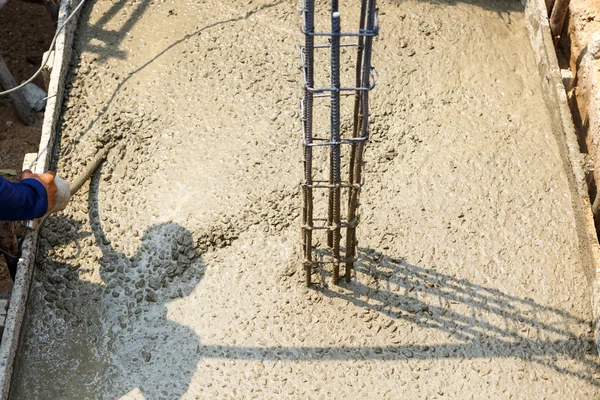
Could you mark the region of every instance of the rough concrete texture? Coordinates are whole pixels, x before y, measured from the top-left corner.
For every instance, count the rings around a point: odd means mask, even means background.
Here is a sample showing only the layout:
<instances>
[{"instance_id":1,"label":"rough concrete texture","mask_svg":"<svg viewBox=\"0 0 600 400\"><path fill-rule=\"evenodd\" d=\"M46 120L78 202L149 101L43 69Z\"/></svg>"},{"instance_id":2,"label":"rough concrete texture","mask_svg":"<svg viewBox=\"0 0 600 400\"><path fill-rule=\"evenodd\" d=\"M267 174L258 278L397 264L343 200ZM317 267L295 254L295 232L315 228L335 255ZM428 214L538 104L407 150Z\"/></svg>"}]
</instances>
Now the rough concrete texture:
<instances>
[{"instance_id":1,"label":"rough concrete texture","mask_svg":"<svg viewBox=\"0 0 600 400\"><path fill-rule=\"evenodd\" d=\"M41 232L37 267L13 390L13 399L334 398L597 398L600 392L587 284L579 258L568 184L552 132L518 1L478 1L470 3L381 2L381 34L374 46L378 85L373 95L372 141L368 146L357 277L350 285L332 286L327 278L313 289L305 289L298 255L300 154L298 109L297 1L207 3L175 1L97 2L86 8L76 43L76 59L64 114L58 172L72 179L102 143L119 143L89 187L76 196L67 212L48 220Z\"/></svg>"}]
</instances>

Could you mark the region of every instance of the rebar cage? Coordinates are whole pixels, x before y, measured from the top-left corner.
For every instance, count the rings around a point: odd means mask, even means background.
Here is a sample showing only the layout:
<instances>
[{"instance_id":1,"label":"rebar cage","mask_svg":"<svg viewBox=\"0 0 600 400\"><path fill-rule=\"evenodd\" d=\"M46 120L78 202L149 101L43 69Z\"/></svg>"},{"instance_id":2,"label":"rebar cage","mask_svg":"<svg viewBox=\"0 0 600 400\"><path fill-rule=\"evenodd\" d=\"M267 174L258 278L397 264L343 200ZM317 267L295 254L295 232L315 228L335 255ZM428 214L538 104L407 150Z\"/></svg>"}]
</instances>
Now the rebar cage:
<instances>
[{"instance_id":1,"label":"rebar cage","mask_svg":"<svg viewBox=\"0 0 600 400\"><path fill-rule=\"evenodd\" d=\"M307 286L311 284L312 272L328 263L333 265L332 277L335 285L340 280L340 264L345 263L345 280L350 282L357 252L356 228L359 222L359 196L362 185L362 170L364 146L369 138L369 93L375 85L371 59L373 39L378 33L378 24L376 0L361 0L358 32L342 32L338 0L332 0L330 13L331 21L331 32L315 32L315 0L303 0L302 5L304 44L300 48L304 85L301 116L303 132L304 178L302 189L303 206L301 231L303 266L305 270ZM315 136L314 102L320 98L329 98L330 102L321 107L329 105L330 111L329 137ZM342 86L340 74L341 65L340 50L347 47L356 47L354 86ZM315 87L315 53L324 50L330 50L329 75L331 83L328 87ZM313 152L324 148L328 151L329 179L314 179ZM352 120L346 133L341 131L341 96L354 96ZM315 218L314 214L326 210L315 210L315 193L320 190L325 192L321 199L327 198L326 218ZM327 249L319 249L319 242L313 243L317 231L326 232ZM341 247L343 230L345 230L345 248ZM328 39L328 43L315 43L320 38ZM343 217L342 210L343 201L348 202ZM347 147L346 157L342 157L342 146ZM345 180L341 177L344 171L347 175Z\"/></svg>"}]
</instances>

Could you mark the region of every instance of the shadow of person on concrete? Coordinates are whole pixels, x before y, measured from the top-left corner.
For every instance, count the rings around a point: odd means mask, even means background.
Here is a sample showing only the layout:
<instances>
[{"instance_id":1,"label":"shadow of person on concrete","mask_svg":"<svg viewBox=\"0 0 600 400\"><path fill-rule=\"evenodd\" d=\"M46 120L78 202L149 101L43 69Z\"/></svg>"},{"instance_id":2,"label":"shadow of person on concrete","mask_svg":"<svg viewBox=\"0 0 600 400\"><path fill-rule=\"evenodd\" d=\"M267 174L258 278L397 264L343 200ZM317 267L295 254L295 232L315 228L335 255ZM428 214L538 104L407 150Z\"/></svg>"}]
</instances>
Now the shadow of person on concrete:
<instances>
[{"instance_id":1,"label":"shadow of person on concrete","mask_svg":"<svg viewBox=\"0 0 600 400\"><path fill-rule=\"evenodd\" d=\"M163 398L180 398L186 391L199 359L198 353L199 339L191 329L168 319L168 304L180 298L188 297L204 274L204 265L199 256L194 252L190 233L184 228L174 223L161 223L149 227L143 235L141 247L131 260L114 250L107 244L101 244L103 255L100 261L100 273L106 286L100 317L104 327L105 336L102 347L108 359L108 364L100 385L98 395L111 393L118 398L137 389L146 399Z\"/></svg>"},{"instance_id":2,"label":"shadow of person on concrete","mask_svg":"<svg viewBox=\"0 0 600 400\"><path fill-rule=\"evenodd\" d=\"M201 256L196 252L194 239L187 229L173 222L153 224L146 229L133 256L116 251L104 230L97 200L98 175L90 188L89 211L92 233L80 231L82 225L79 221L57 216L50 217L41 235L39 274L32 293L38 303L48 303L45 307L29 307L24 338L21 344L12 391L14 398L107 399L121 398L178 399L186 392L199 359L199 339L193 330L169 319L169 305L191 294L204 275L205 266ZM77 244L87 240L88 247L92 236L102 255L92 257L92 262L87 262ZM85 281L79 276L86 273Z\"/></svg>"},{"instance_id":3,"label":"shadow of person on concrete","mask_svg":"<svg viewBox=\"0 0 600 400\"><path fill-rule=\"evenodd\" d=\"M99 178L97 173L91 187L88 206L94 237L102 252L100 260L100 274L105 285L105 294L100 315L106 335L103 348L109 361L97 394L109 398L115 398L137 391L147 399L163 398L178 399L186 392L199 359L199 337L189 328L168 319L168 305L191 294L204 275L205 265L195 249L195 242L190 232L178 224L170 222L154 224L145 230L138 249L134 256L128 257L114 249L103 228L98 209L97 195Z\"/></svg>"},{"instance_id":4,"label":"shadow of person on concrete","mask_svg":"<svg viewBox=\"0 0 600 400\"><path fill-rule=\"evenodd\" d=\"M48 282L38 282L45 290L44 298L62 313L50 315L50 320L36 326L36 351L28 351L27 343L20 357L21 367L30 373L16 376L17 398L106 399L121 398L181 398L186 392L200 359L221 359L270 361L393 360L409 362L415 360L517 358L596 385L599 367L589 321L563 309L542 304L529 298L516 296L429 268L420 267L371 249L360 249L356 265L357 277L348 284L330 287L328 271L322 270L323 282L312 289L324 297L339 298L388 320L404 320L430 331L441 331L448 339L443 341L366 346L255 346L202 345L194 330L169 319L169 310L179 298L189 296L202 279L205 267L188 230L174 223L159 223L146 228L139 247L131 258L116 250L103 229L95 200L90 195L90 215L95 240L101 249L100 266L101 284L73 279L77 272L77 248L71 251L73 263L55 263L50 256L43 262ZM58 247L87 235L75 228L79 222L53 216L49 229L63 234L54 236L52 246ZM62 330L47 325L65 322L68 326ZM47 333L62 334L57 338L49 338ZM97 191L97 179L90 190ZM63 321L55 315L63 315Z\"/></svg>"}]
</instances>

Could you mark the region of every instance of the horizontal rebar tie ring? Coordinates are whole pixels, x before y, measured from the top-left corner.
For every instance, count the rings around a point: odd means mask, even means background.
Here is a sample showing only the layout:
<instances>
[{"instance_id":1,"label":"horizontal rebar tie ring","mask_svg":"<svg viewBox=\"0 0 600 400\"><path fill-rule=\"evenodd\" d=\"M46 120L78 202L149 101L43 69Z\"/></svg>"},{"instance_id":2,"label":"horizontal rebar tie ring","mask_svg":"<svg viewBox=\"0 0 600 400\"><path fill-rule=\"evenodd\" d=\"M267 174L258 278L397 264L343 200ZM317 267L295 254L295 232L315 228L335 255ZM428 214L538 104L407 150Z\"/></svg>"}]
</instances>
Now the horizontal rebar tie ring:
<instances>
[{"instance_id":1,"label":"horizontal rebar tie ring","mask_svg":"<svg viewBox=\"0 0 600 400\"><path fill-rule=\"evenodd\" d=\"M324 184L302 184L303 187L307 188L326 189L330 189L338 187L336 185ZM339 187L342 188L352 188L356 190L361 190L361 186L360 185L348 184L340 184Z\"/></svg>"},{"instance_id":2,"label":"horizontal rebar tie ring","mask_svg":"<svg viewBox=\"0 0 600 400\"><path fill-rule=\"evenodd\" d=\"M330 95L328 94L315 94L314 93L313 98L330 98ZM340 93L340 96L355 96L355 93L347 92L344 92Z\"/></svg>"},{"instance_id":3,"label":"horizontal rebar tie ring","mask_svg":"<svg viewBox=\"0 0 600 400\"><path fill-rule=\"evenodd\" d=\"M334 32L306 32L305 29L302 29L302 33L308 36L319 37L373 37L377 36L379 31L378 29L370 30L362 30L358 33L348 32L332 33Z\"/></svg>"},{"instance_id":4,"label":"horizontal rebar tie ring","mask_svg":"<svg viewBox=\"0 0 600 400\"><path fill-rule=\"evenodd\" d=\"M359 29L359 33L346 33L342 32L338 33L328 32L307 32L306 25L301 28L302 33L308 36L319 37L317 36L326 37L331 37L335 36L344 37L374 37L378 35L379 31L379 27L378 14L377 10L373 10L375 11L374 20L374 24L373 29Z\"/></svg>"},{"instance_id":5,"label":"horizontal rebar tie ring","mask_svg":"<svg viewBox=\"0 0 600 400\"><path fill-rule=\"evenodd\" d=\"M306 86L305 87L306 90L312 93L332 92L336 92L353 91L353 92L360 91L368 91L372 90L375 86L375 82L372 82L374 83L369 87L352 87L330 88L314 88Z\"/></svg>"},{"instance_id":6,"label":"horizontal rebar tie ring","mask_svg":"<svg viewBox=\"0 0 600 400\"><path fill-rule=\"evenodd\" d=\"M301 228L308 230L334 230L338 228L348 228L346 227L356 228L359 223L356 219L355 221L343 222L342 222L338 225L321 226L317 226L301 225Z\"/></svg>"},{"instance_id":7,"label":"horizontal rebar tie ring","mask_svg":"<svg viewBox=\"0 0 600 400\"><path fill-rule=\"evenodd\" d=\"M342 141L336 142L329 142L309 143L303 142L303 145L309 147L330 146L341 145L358 143L365 142L368 140L368 136L363 136L365 137L349 138L347 139Z\"/></svg>"},{"instance_id":8,"label":"horizontal rebar tie ring","mask_svg":"<svg viewBox=\"0 0 600 400\"><path fill-rule=\"evenodd\" d=\"M349 92L366 91L370 91L374 89L376 85L376 82L374 74L374 69L375 68L371 67L369 73L372 84L368 87L346 87L334 88L330 87L318 88L311 87L306 84L307 79L304 72L303 73L305 84L304 89L309 92L317 95L315 97L329 97L329 95L321 96L318 95L324 92ZM306 66L304 54L305 46L300 46L300 54L302 65L301 69L306 72ZM355 93L348 94L344 93L344 95L351 95ZM330 47L330 45L323 45L327 47Z\"/></svg>"},{"instance_id":9,"label":"horizontal rebar tie ring","mask_svg":"<svg viewBox=\"0 0 600 400\"><path fill-rule=\"evenodd\" d=\"M312 47L315 49L326 49L331 48L331 45L329 44L324 44L320 45L316 45ZM341 46L339 47L356 47L359 45L356 43L344 43L339 45ZM305 47L303 46L299 46L303 49Z\"/></svg>"},{"instance_id":10,"label":"horizontal rebar tie ring","mask_svg":"<svg viewBox=\"0 0 600 400\"><path fill-rule=\"evenodd\" d=\"M345 257L340 256L339 260L335 259L329 260L318 260L306 261L306 260L302 263L306 266L320 265L329 264L333 264L339 262L344 263L349 261L354 262L358 261L358 257L352 258L353 259L348 259ZM331 256L327 256L332 258L334 258Z\"/></svg>"}]
</instances>

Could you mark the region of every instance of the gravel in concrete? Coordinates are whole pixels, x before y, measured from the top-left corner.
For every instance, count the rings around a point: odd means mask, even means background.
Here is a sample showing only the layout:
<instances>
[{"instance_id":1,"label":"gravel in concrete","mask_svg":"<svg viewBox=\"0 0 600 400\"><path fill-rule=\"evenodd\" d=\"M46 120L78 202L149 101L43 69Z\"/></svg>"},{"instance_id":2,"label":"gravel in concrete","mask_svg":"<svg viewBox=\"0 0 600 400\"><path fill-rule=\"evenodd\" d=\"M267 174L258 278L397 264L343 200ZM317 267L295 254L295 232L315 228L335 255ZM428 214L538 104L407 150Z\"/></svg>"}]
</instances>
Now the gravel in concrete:
<instances>
[{"instance_id":1,"label":"gravel in concrete","mask_svg":"<svg viewBox=\"0 0 600 400\"><path fill-rule=\"evenodd\" d=\"M367 150L357 280L346 286L331 286L328 276L312 290L304 288L298 252L301 157L298 99L300 95L297 47L299 43L297 1L202 2L180 0L120 2L100 0L86 7L76 42L76 57L65 110L57 171L71 179L103 143L118 142L89 187L76 196L67 213L49 219L41 232L37 269L14 385L14 399L83 399L396 398L597 398L599 394L587 283L578 256L569 189L541 94L540 83L518 1L435 2L382 1L381 32L374 46L378 86L373 93L372 138ZM351 21L357 11L342 11L343 21Z\"/></svg>"}]
</instances>

